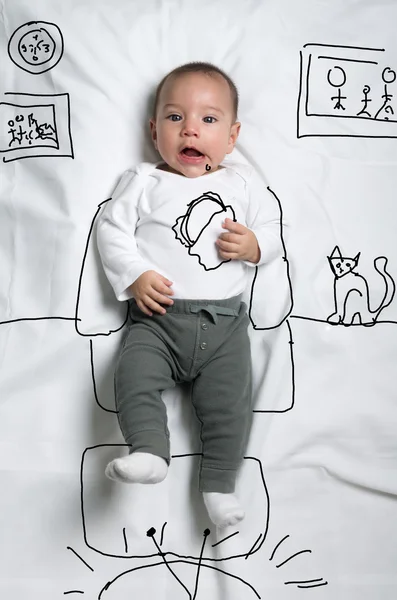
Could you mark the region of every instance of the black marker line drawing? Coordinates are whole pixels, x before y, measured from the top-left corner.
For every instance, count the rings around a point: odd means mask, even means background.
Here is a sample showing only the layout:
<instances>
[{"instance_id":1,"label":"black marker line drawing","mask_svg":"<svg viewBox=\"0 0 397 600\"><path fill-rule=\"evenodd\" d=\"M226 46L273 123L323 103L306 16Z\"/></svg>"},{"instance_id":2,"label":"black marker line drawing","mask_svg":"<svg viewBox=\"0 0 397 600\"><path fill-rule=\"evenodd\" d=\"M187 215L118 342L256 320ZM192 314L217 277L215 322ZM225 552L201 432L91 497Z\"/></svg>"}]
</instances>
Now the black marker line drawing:
<instances>
[{"instance_id":1,"label":"black marker line drawing","mask_svg":"<svg viewBox=\"0 0 397 600\"><path fill-rule=\"evenodd\" d=\"M109 598L109 600L119 600L120 596L116 589L116 595L112 597L102 595L106 592L120 579L137 571L144 569L160 566L166 566L170 572L187 594L189 600L196 600L198 592L198 577L201 569L211 569L236 581L246 586L246 588L242 588L240 593L243 594L243 590L247 592L247 595L241 595L240 598L250 598L255 597L261 600L261 597L254 587L243 579L219 568L209 565L186 560L178 560L166 561L163 557L163 561L133 568L125 571L116 576L113 580L107 582L105 586L101 590L98 596L98 600ZM193 595L181 580L170 566L171 565L182 564L196 567L197 570L195 588ZM200 599L204 600L203 594Z\"/></svg>"},{"instance_id":2,"label":"black marker line drawing","mask_svg":"<svg viewBox=\"0 0 397 600\"><path fill-rule=\"evenodd\" d=\"M205 544L207 539L210 534L210 530L208 528L204 530L203 534L204 540L201 549L198 565L195 583L195 588L193 598L192 596L187 588L180 579L170 567L169 562L165 560L165 557L161 551L155 539L155 535L156 531L154 527L147 531L147 536L153 539L154 544L159 551L160 556L162 556L165 564L170 572L175 578L185 591L187 592L189 599L195 599L197 594L198 586L202 555L204 550Z\"/></svg>"},{"instance_id":3,"label":"black marker line drawing","mask_svg":"<svg viewBox=\"0 0 397 600\"><path fill-rule=\"evenodd\" d=\"M277 565L276 564L276 568L279 568L283 566L291 560L302 554L308 553L310 554L313 552L309 549L305 549L297 552L283 561Z\"/></svg>"},{"instance_id":4,"label":"black marker line drawing","mask_svg":"<svg viewBox=\"0 0 397 600\"><path fill-rule=\"evenodd\" d=\"M272 323L273 317L267 319L271 324L265 325L263 317L261 315L264 309L262 301L256 307L256 296L261 296L261 293L256 293L257 282L260 267L256 266L249 296L249 302L248 313L253 329L264 331L274 329L286 322L293 309L293 302L292 283L290 273L290 269L284 237L283 228L283 211L281 203L274 191L268 185L267 189L277 203L280 216L280 229L279 233L283 252L279 263L283 269L283 277L285 288L280 295L280 297L286 296L286 305L282 308L281 315L276 321Z\"/></svg>"},{"instance_id":5,"label":"black marker line drawing","mask_svg":"<svg viewBox=\"0 0 397 600\"><path fill-rule=\"evenodd\" d=\"M126 529L124 526L123 531L123 536L125 547L125 553L128 554L128 543L126 533Z\"/></svg>"},{"instance_id":6,"label":"black marker line drawing","mask_svg":"<svg viewBox=\"0 0 397 600\"><path fill-rule=\"evenodd\" d=\"M39 157L65 157L74 158L70 121L70 103L69 94L65 93L59 94L31 94L11 92L5 92L6 101L0 103L0 137L1 141L0 152L4 154L3 162L9 162L26 158Z\"/></svg>"},{"instance_id":7,"label":"black marker line drawing","mask_svg":"<svg viewBox=\"0 0 397 600\"><path fill-rule=\"evenodd\" d=\"M115 447L120 448L128 448L127 444L99 444L85 449L82 456L80 471L81 501L81 511L84 542L89 549L103 556L111 558L152 558L157 555L151 553L145 554L136 551L136 546L130 546L128 556L126 556L123 541L118 535L112 540L108 539L107 544L114 544L114 550L101 548L95 540L95 532L90 525L91 515L89 511L91 504L87 495L85 484L85 473L91 461L95 460L99 453ZM214 559L209 556L202 556L202 560L218 561L229 560L236 558L245 558L248 552L255 554L262 546L266 538L269 526L270 510L270 500L261 462L256 457L245 457L246 466L250 471L250 476L254 481L259 493L263 496L262 506L264 511L256 516L261 525L263 539L256 549L252 550L253 545L257 543L257 534L253 539L251 545L240 554L232 555L228 554L227 546L220 551L220 558ZM190 460L201 457L200 453L181 455L172 455L172 461ZM167 551L166 555L182 558L192 558L197 561L200 556L185 556L177 552Z\"/></svg>"},{"instance_id":8,"label":"black marker line drawing","mask_svg":"<svg viewBox=\"0 0 397 600\"><path fill-rule=\"evenodd\" d=\"M144 567L165 565L164 559L168 556L176 556L182 559L191 559L189 560L178 560L170 561L167 568L169 568L169 564L183 563L196 567L196 584L193 596L190 597L196 598L198 593L198 582L201 567L215 569L223 573L222 570L204 563L209 560L215 562L237 558L243 558L246 560L259 551L265 542L269 525L269 519L270 511L268 510L266 523L264 532L259 534L254 540L250 548L244 550L243 554L233 554L214 559L203 556L204 550L204 545L199 557L184 556L171 551L167 552L161 554L163 561L152 565L148 565ZM79 296L81 284L81 279L84 267L88 247L95 219L94 217L90 229L85 249L79 282L78 295L75 318L63 317L40 317L36 319L52 319L63 318L74 322L77 330L77 322L81 322L81 318L78 316ZM124 558L144 558L148 555L126 556L130 551L126 533L126 528L122 527L122 537L124 544L124 556L108 554L92 548L96 551L111 559ZM133 572L143 567L138 567L118 575L115 579L107 583L100 593L99 598L112 587L113 591L115 582L124 576ZM260 327L256 324L254 329L272 329L282 324L289 314L292 307L292 291L290 297L290 306L286 312L286 316L282 319L277 321L277 325L273 324L267 327ZM93 340L90 338L90 355L91 371L95 393L95 380L94 363ZM249 589L259 597L255 589L247 582L229 573L224 573L226 575L242 582ZM239 532L233 534L211 546L221 546L227 544L228 540L238 536ZM83 563L88 568L92 571L95 571L87 562L70 547L68 547ZM267 507L271 506L263 476L262 470L260 471L267 500ZM106 335L118 331L121 327L113 331L109 331L105 334L82 334L79 330L77 333L84 336ZM84 593L82 590L68 590L63 594ZM291 329L287 320L286 324L290 333L291 351L292 358L292 348ZM246 460L257 461L260 465L260 461L252 457L245 457ZM102 409L106 410L99 402L96 393L95 398L97 403ZM288 268L288 262L285 255L282 260ZM254 282L252 286L250 300L253 301L253 292ZM161 544L163 543L164 523L161 534ZM288 284L291 292L291 283L288 275ZM190 455L183 455L179 456L173 456L173 459ZM278 411L262 411L265 412L280 412ZM150 558L157 555L149 555ZM106 412L117 412L108 410ZM17 321L26 319L17 319ZM97 208L100 209L101 205Z\"/></svg>"},{"instance_id":9,"label":"black marker line drawing","mask_svg":"<svg viewBox=\"0 0 397 600\"><path fill-rule=\"evenodd\" d=\"M55 316L51 317L30 317L32 318L27 317L8 320L2 321L0 321L0 325L1 325L20 322L25 321L30 321L51 320L62 320L71 321L75 322L75 317L58 317Z\"/></svg>"},{"instance_id":10,"label":"black marker line drawing","mask_svg":"<svg viewBox=\"0 0 397 600\"><path fill-rule=\"evenodd\" d=\"M296 585L297 588L305 589L309 588L322 587L329 584L328 583L328 582L323 580L323 578L317 578L319 579L315 579L303 581L291 581L285 582L285 585ZM307 585L309 584L315 584L313 585Z\"/></svg>"},{"instance_id":11,"label":"black marker line drawing","mask_svg":"<svg viewBox=\"0 0 397 600\"><path fill-rule=\"evenodd\" d=\"M341 100L345 100L347 97L341 95L341 88L345 85L346 81L346 74L343 68L338 66L336 66L328 70L327 79L328 83L332 86L338 88L338 96L332 96L330 100L337 100L336 105L335 103L334 109L341 110L339 109L345 110L345 108L341 102ZM334 79L335 75L335 71L337 72L337 76L340 75L340 80L338 81Z\"/></svg>"},{"instance_id":12,"label":"black marker line drawing","mask_svg":"<svg viewBox=\"0 0 397 600\"><path fill-rule=\"evenodd\" d=\"M288 368L290 369L289 373L289 377L291 384L291 400L288 406L284 408L277 408L272 409L268 408L259 409L257 408L253 409L253 413L274 414L281 414L286 413L290 411L294 408L295 402L296 393L295 376L295 367L293 346L294 344L291 324L289 320L286 320L285 325L281 326L285 331L288 346L289 346L289 361Z\"/></svg>"},{"instance_id":13,"label":"black marker line drawing","mask_svg":"<svg viewBox=\"0 0 397 600\"><path fill-rule=\"evenodd\" d=\"M261 539L263 535L262 532L255 541L253 545L250 549L246 556L245 555L245 560L246 560L254 553L254 549L255 549L258 543Z\"/></svg>"},{"instance_id":14,"label":"black marker line drawing","mask_svg":"<svg viewBox=\"0 0 397 600\"><path fill-rule=\"evenodd\" d=\"M370 327L387 324L397 325L397 321L380 319L381 312L391 304L395 295L396 285L394 279L386 269L389 260L384 256L379 256L374 259L373 264L374 268L384 280L385 287L383 297L376 308L371 307L371 295L367 279L359 273L355 272L361 253L357 254L354 258L342 256L339 246L335 246L330 256L327 257L329 265L334 276L333 286L334 311L326 318L317 318L301 315L291 315L290 319L306 320L335 326L340 325L347 327Z\"/></svg>"},{"instance_id":15,"label":"black marker line drawing","mask_svg":"<svg viewBox=\"0 0 397 600\"><path fill-rule=\"evenodd\" d=\"M377 308L371 308L370 292L367 280L355 270L358 264L360 252L353 258L343 257L338 246L336 246L328 259L332 271L334 275L334 312L327 317L327 322L336 325L350 326L355 324L369 326L374 326L380 314L393 300L395 293L395 282L386 269L388 261L387 257L381 256L374 259L374 267L384 280L385 288L384 295Z\"/></svg>"},{"instance_id":16,"label":"black marker line drawing","mask_svg":"<svg viewBox=\"0 0 397 600\"><path fill-rule=\"evenodd\" d=\"M282 413L290 411L293 407L295 402L295 369L294 365L292 328L288 319L293 307L292 284L283 231L283 213L281 203L279 199L269 186L267 190L277 204L280 215L280 238L282 246L282 256L265 267L267 275L258 267L253 268L252 283L247 286L247 296L245 300L248 306L248 313L252 327L256 331L269 331L281 327L281 334L285 339L285 346L289 359L289 365L285 365L290 371L291 385L291 398L285 406L274 409L255 408L253 412L260 413ZM128 322L128 303L125 303L126 308L124 313L119 316L117 324L112 328L108 327L101 331L95 330L85 327L80 308L84 277L89 253L97 252L94 239L95 223L100 212L106 203L112 200L111 196L99 204L91 222L89 232L85 246L79 278L75 315L75 329L78 334L84 337L108 336L113 333L121 331ZM116 412L104 408L103 404L99 401L95 381L93 356L94 352L94 343L90 339L90 357L95 399L98 405L108 412ZM276 302L273 301L273 310L269 310L270 302L264 302L263 298L268 296L269 285L274 286L274 281L280 282L280 291L272 295L272 299L276 298ZM113 292L103 276L103 285L109 289L110 295L113 299ZM204 216L208 218L208 206L206 206ZM214 203L210 200L210 209ZM84 333L84 328L91 331ZM203 194L199 199L204 198Z\"/></svg>"},{"instance_id":17,"label":"black marker line drawing","mask_svg":"<svg viewBox=\"0 0 397 600\"><path fill-rule=\"evenodd\" d=\"M207 271L216 269L226 262L230 262L231 259L222 259L219 255L213 240L217 238L222 231L222 223L227 217L236 222L234 210L231 205L226 206L219 195L214 192L208 191L187 204L188 208L185 214L177 218L176 222L172 228L176 238L182 245L188 248L189 255L197 257L200 265Z\"/></svg>"},{"instance_id":18,"label":"black marker line drawing","mask_svg":"<svg viewBox=\"0 0 397 600\"><path fill-rule=\"evenodd\" d=\"M267 186L267 190L277 204L280 215L280 238L283 250L280 258L266 266L266 273L258 267L254 267L251 285L247 286L247 296L245 300L248 306L248 314L254 331L269 331L280 328L280 334L285 338L285 347L289 362L286 366L290 373L291 387L291 398L283 407L269 408L254 408L253 413L282 413L290 411L295 403L295 371L293 351L293 338L291 325L288 319L293 307L292 286L286 248L283 235L283 213L280 200L271 188ZM95 330L86 326L81 314L81 301L84 284L84 274L92 253L97 252L94 237L95 226L97 218L106 203L112 200L111 196L99 204L92 219L84 250L78 285L75 313L75 329L80 336L94 338L98 336L106 336L121 331L128 322L128 302L124 303L126 308L124 313L120 314L114 327L107 327L101 331ZM195 200L207 199L201 224L205 224L213 215L210 211L224 203L217 196L208 198L204 194ZM94 341L90 339L90 358L95 400L98 406L108 412L117 412L105 408L99 399L96 389L94 359ZM280 290L272 294L272 303L263 300L269 296L268 292L270 284L274 289L274 281L280 282ZM113 292L100 269L98 275L102 274L103 286L107 288L114 304ZM186 230L186 224L181 227L181 232ZM218 217L222 220L222 208ZM120 311L123 303L117 303ZM269 310L271 303L274 309Z\"/></svg>"},{"instance_id":19,"label":"black marker line drawing","mask_svg":"<svg viewBox=\"0 0 397 600\"><path fill-rule=\"evenodd\" d=\"M167 524L167 522L165 522L162 527L161 533L160 546L162 546L164 537L164 530Z\"/></svg>"},{"instance_id":20,"label":"black marker line drawing","mask_svg":"<svg viewBox=\"0 0 397 600\"><path fill-rule=\"evenodd\" d=\"M98 216L104 205L113 198L109 198L99 204L92 220L85 245L77 289L77 294L75 310L75 329L78 334L83 337L109 336L113 333L119 332L126 324L128 320L128 302L125 303L125 311L124 316L119 321L114 328L108 329L104 331L91 332L87 333L83 332L79 325L82 325L82 320L79 316L84 275L89 249L92 248L97 252L95 240L93 242L93 234L95 227L95 223ZM105 281L104 276L103 279Z\"/></svg>"},{"instance_id":21,"label":"black marker line drawing","mask_svg":"<svg viewBox=\"0 0 397 600\"><path fill-rule=\"evenodd\" d=\"M389 115L394 115L394 111L390 103L394 95L388 92L388 84L394 83L396 79L396 72L390 68L386 67L382 73L382 79L384 83L384 93L381 98L384 98L384 103L380 108L375 115L375 119L378 118L381 113L384 112L383 120L390 120Z\"/></svg>"},{"instance_id":22,"label":"black marker line drawing","mask_svg":"<svg viewBox=\"0 0 397 600\"><path fill-rule=\"evenodd\" d=\"M118 411L115 409L111 409L107 408L101 404L99 400L96 382L95 375L94 352L93 345L93 341L94 340L90 339L90 356L91 372L94 395L96 403L100 408L106 412L111 413L118 414Z\"/></svg>"},{"instance_id":23,"label":"black marker line drawing","mask_svg":"<svg viewBox=\"0 0 397 600\"><path fill-rule=\"evenodd\" d=\"M318 587L328 585L328 581L325 581L324 578L318 578L316 579L308 580L290 581L284 582L284 585L295 585L299 588L304 587ZM305 549L295 553L284 560L280 563L276 565L277 569L283 566L292 560L299 556L303 554L310 554L313 552L309 549ZM277 551L286 540L290 538L290 535L286 535L281 539L275 547L269 559L269 562L273 560ZM310 584L316 582L316 585L307 586L302 584Z\"/></svg>"},{"instance_id":24,"label":"black marker line drawing","mask_svg":"<svg viewBox=\"0 0 397 600\"><path fill-rule=\"evenodd\" d=\"M27 72L33 74L41 74L51 69L57 65L63 55L64 45L63 37L60 29L56 24L44 21L32 21L24 24L17 28L12 35L9 41L8 48L8 53L10 58L15 65Z\"/></svg>"},{"instance_id":25,"label":"black marker line drawing","mask_svg":"<svg viewBox=\"0 0 397 600\"><path fill-rule=\"evenodd\" d=\"M255 538L250 548L245 550L242 554L236 554L214 559L203 556L204 550L204 545L199 557L182 556L178 553L172 552L160 553L163 558L163 562L147 566L156 566L165 565L164 558L169 555L193 560L195 562L190 562L187 560L180 560L172 561L172 564L181 563L188 564L197 568L196 584L194 594L192 597L196 598L198 591L198 581L200 570L200 565L206 568L216 569L213 567L203 563L209 560L215 561L230 560L234 558L243 558L246 560L261 549L265 541L269 524L269 511L268 511L265 531ZM75 319L66 317L67 320L73 320L77 331L77 323L82 321L79 315L79 298L82 274L84 269L88 246L90 240L95 219L94 217L90 229L85 249L79 282ZM110 558L146 558L148 555L133 556L125 556L130 551L126 533L126 528L122 527L122 539L124 543L124 556L118 555L107 554L94 549L96 551ZM285 316L277 321L277 326L273 323L267 327L260 327L255 322L255 329L273 329L278 326L283 324L291 310L292 306L292 292L290 295L290 306L286 312ZM90 353L91 371L95 393L95 380L94 363L93 340L90 338ZM106 585L100 592L100 597L118 580L128 572L124 572ZM106 335L118 331L122 328L120 328L104 333L82 334L79 330L77 333L84 336ZM220 546L227 543L230 538L238 536L238 532L212 545L214 546ZM95 570L79 556L72 548L68 547L91 571ZM225 574L243 582L259 597L255 590L249 584L230 574ZM267 505L269 506L269 500L266 486L262 475L262 479L267 499ZM69 590L63 594L80 593L85 593L80 590ZM255 282L254 280L251 290L250 302L252 302L254 298L253 290ZM292 351L291 329L287 320L286 322L290 333L291 351ZM106 410L99 402L96 394L94 394L97 403L102 409ZM288 262L285 255L282 260L288 268ZM251 457L246 457L246 460L250 460L256 461L260 464L258 460ZM61 317L40 317L40 319L63 318ZM162 530L161 537L161 545L163 542L164 523ZM291 283L288 275L288 284L291 293ZM190 455L183 455L179 456L173 456L174 459ZM128 573L138 570L141 566L135 569L129 570ZM280 412L278 411L262 411L265 412ZM97 213L99 212L101 205L99 205ZM117 412L108 410L106 412ZM250 316L252 323L252 313ZM157 555L149 555L151 557Z\"/></svg>"},{"instance_id":26,"label":"black marker line drawing","mask_svg":"<svg viewBox=\"0 0 397 600\"><path fill-rule=\"evenodd\" d=\"M14 115L7 121L9 138L8 148L11 150L18 149L26 149L34 144L34 147L47 147L59 150L59 146L55 124L55 108L53 104L46 105L24 106L15 105L10 103L0 103L4 107L9 107ZM2 112L6 112L3 107Z\"/></svg>"},{"instance_id":27,"label":"black marker line drawing","mask_svg":"<svg viewBox=\"0 0 397 600\"><path fill-rule=\"evenodd\" d=\"M78 559L82 561L88 569L89 568L93 573L94 571L94 570L79 554L72 548L68 546L67 549L71 551L74 555L78 557Z\"/></svg>"},{"instance_id":28,"label":"black marker line drawing","mask_svg":"<svg viewBox=\"0 0 397 600\"><path fill-rule=\"evenodd\" d=\"M393 138L397 137L397 118L392 103L394 97L393 90L396 85L396 71L385 62L384 49L367 47L320 44L306 43L300 53L300 79L297 108L297 137L360 137ZM372 103L370 112L368 103Z\"/></svg>"},{"instance_id":29,"label":"black marker line drawing","mask_svg":"<svg viewBox=\"0 0 397 600\"><path fill-rule=\"evenodd\" d=\"M290 269L284 237L283 228L283 210L280 200L273 190L268 185L267 190L277 203L280 216L280 238L283 252L281 258L266 267L270 277L265 276L256 265L249 294L248 307L248 314L254 331L269 332L276 329L280 329L280 335L284 336L289 358L288 368L291 385L291 399L287 407L274 409L254 409L253 413L271 413L280 414L291 411L295 403L295 371L293 345L293 335L289 317L294 307ZM280 282L279 305L283 309L264 317L265 308L262 298L271 284L271 280Z\"/></svg>"},{"instance_id":30,"label":"black marker line drawing","mask_svg":"<svg viewBox=\"0 0 397 600\"><path fill-rule=\"evenodd\" d=\"M364 98L360 101L365 104L364 105L361 110L357 113L357 116L364 115L370 117L371 117L371 114L367 109L369 102L372 102L372 98L368 98L368 95L371 90L370 86L366 85L364 85L363 90Z\"/></svg>"},{"instance_id":31,"label":"black marker line drawing","mask_svg":"<svg viewBox=\"0 0 397 600\"><path fill-rule=\"evenodd\" d=\"M233 533L212 545L212 547L215 547L226 541L232 537L233 537L239 534L239 532L237 531Z\"/></svg>"},{"instance_id":32,"label":"black marker line drawing","mask_svg":"<svg viewBox=\"0 0 397 600\"><path fill-rule=\"evenodd\" d=\"M286 536L279 541L273 550L271 555L269 559L269 561L272 561L278 549L283 543L283 542L287 540L290 536L287 534Z\"/></svg>"},{"instance_id":33,"label":"black marker line drawing","mask_svg":"<svg viewBox=\"0 0 397 600\"><path fill-rule=\"evenodd\" d=\"M263 531L256 538L248 551L230 553L225 550L220 557L207 556L206 550L211 533L209 527L203 530L203 540L199 552L194 555L187 555L180 552L161 550L166 522L162 525L160 544L157 540L157 531L155 526L144 530L139 541L141 546L145 538L151 539L155 551L135 552L133 548L127 557L120 539L120 549L118 553L111 553L95 547L88 542L87 515L85 505L84 476L85 463L90 457L94 458L98 450L105 449L115 446L127 446L123 444L107 445L103 444L86 448L82 456L80 475L81 489L81 510L84 541L88 548L96 553L113 565L117 573L113 578L108 580L101 588L97 596L98 600L120 600L122 591L117 589L117 582L143 569L158 567L165 567L180 587L183 592L183 596L177 595L178 599L186 596L191 600L198 600L200 596L199 579L206 569L212 569L241 583L241 598L261 597L257 590L246 580L222 569L214 565L220 562L238 559L246 559L260 551L266 541L269 528L270 516L270 499L266 484L261 461L254 457L245 457L247 464L252 470L249 474L249 479L255 471L259 476L258 482L264 493L264 506L265 518L261 527ZM188 565L195 568L194 589L190 589L183 581L186 567L181 575L176 569L176 565ZM137 560L152 559L160 556L160 561L125 569L120 572L119 567L119 559ZM324 578L310 579L303 577L296 581L283 582L284 585L295 585L299 587L309 587L309 584L328 585ZM299 556L313 553L309 548L294 553L274 566L278 569ZM239 535L239 530L211 545L211 547L220 547ZM194 456L201 456L199 452L193 455L173 455L171 460L180 459L188 459ZM276 552L284 541L291 536L287 535L275 547L269 560L273 560ZM137 545L137 538L132 542ZM88 506L91 503L87 497ZM188 579L192 581L192 575Z\"/></svg>"}]
</instances>

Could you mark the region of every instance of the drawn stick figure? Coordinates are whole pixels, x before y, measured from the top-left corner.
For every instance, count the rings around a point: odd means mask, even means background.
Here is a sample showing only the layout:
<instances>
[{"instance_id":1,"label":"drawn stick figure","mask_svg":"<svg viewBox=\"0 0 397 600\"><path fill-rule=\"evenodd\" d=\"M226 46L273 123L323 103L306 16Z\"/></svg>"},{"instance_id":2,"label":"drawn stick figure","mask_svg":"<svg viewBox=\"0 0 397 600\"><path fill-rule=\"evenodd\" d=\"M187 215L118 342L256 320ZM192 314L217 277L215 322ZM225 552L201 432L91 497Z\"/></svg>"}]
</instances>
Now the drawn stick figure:
<instances>
[{"instance_id":1,"label":"drawn stick figure","mask_svg":"<svg viewBox=\"0 0 397 600\"><path fill-rule=\"evenodd\" d=\"M345 110L345 108L340 101L348 97L341 95L341 89L346 82L346 73L340 66L336 66L328 71L327 78L329 84L333 87L338 88L338 95L331 97L331 100L337 100L336 105L335 103L334 109L339 109ZM334 79L334 81L331 80L331 75L332 71L337 69L340 73L341 78L338 82L334 76L335 75L333 72L332 76Z\"/></svg>"},{"instance_id":2,"label":"drawn stick figure","mask_svg":"<svg viewBox=\"0 0 397 600\"><path fill-rule=\"evenodd\" d=\"M389 114L394 116L394 112L393 107L389 104L394 95L388 93L388 84L393 83L396 79L396 72L388 67L386 67L382 73L382 79L384 83L384 94L381 96L384 100L383 104L377 112L374 118L377 119L380 113L384 112L387 116L380 117L384 120L389 120Z\"/></svg>"},{"instance_id":3,"label":"drawn stick figure","mask_svg":"<svg viewBox=\"0 0 397 600\"><path fill-rule=\"evenodd\" d=\"M11 147L16 141L20 146L26 134L26 130L24 130L20 123L24 120L23 115L16 115L15 118L8 121L8 124L10 128L7 133L11 134L12 138L7 147ZM20 124L17 126L16 124Z\"/></svg>"},{"instance_id":4,"label":"drawn stick figure","mask_svg":"<svg viewBox=\"0 0 397 600\"><path fill-rule=\"evenodd\" d=\"M361 111L357 113L357 116L364 115L370 117L371 117L371 114L366 110L368 106L369 102L373 100L368 98L368 95L371 90L370 86L366 85L365 85L363 89L364 98L360 101L365 104L364 105L361 110Z\"/></svg>"}]
</instances>

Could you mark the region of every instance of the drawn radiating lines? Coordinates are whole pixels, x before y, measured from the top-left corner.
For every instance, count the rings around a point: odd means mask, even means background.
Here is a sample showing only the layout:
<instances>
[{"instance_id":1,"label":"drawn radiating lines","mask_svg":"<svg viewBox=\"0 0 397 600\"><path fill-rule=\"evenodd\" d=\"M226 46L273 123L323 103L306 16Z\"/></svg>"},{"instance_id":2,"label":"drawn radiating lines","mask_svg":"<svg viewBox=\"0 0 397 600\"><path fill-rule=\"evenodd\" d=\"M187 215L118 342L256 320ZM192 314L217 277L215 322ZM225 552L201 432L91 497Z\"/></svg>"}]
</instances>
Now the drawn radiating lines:
<instances>
[{"instance_id":1,"label":"drawn radiating lines","mask_svg":"<svg viewBox=\"0 0 397 600\"><path fill-rule=\"evenodd\" d=\"M296 585L297 588L304 589L312 588L317 587L322 587L328 585L328 581L321 577L322 578L291 581L284 582L285 585ZM311 554L312 550L308 549L304 549L294 553L276 565L277 570L282 567L299 556L306 554ZM277 543L270 556L269 561L273 561L274 558L279 549L290 536L286 535Z\"/></svg>"}]
</instances>

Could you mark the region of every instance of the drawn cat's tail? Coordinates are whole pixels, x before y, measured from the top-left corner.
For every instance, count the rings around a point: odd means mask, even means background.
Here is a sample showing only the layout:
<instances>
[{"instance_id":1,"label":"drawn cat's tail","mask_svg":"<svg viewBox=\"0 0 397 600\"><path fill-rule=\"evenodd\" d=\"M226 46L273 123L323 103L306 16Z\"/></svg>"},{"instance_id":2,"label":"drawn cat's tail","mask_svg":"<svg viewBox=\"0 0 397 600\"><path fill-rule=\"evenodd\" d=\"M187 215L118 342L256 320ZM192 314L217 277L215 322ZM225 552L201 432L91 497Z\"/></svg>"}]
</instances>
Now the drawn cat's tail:
<instances>
[{"instance_id":1,"label":"drawn cat's tail","mask_svg":"<svg viewBox=\"0 0 397 600\"><path fill-rule=\"evenodd\" d=\"M394 298L396 287L395 283L393 279L386 269L388 259L383 256L379 256L374 261L374 266L377 271L383 278L385 282L386 288L384 296L381 301L379 307L375 310L371 311L374 315L374 321L379 317L380 312L390 304Z\"/></svg>"}]
</instances>

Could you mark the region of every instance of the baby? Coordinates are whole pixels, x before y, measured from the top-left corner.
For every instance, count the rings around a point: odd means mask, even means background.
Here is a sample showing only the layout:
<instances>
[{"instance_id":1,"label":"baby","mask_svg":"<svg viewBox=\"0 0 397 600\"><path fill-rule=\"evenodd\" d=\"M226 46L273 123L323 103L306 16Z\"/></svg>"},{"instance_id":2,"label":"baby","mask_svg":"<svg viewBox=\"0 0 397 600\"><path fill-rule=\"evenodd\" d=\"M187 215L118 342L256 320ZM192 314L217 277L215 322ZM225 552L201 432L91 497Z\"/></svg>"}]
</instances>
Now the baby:
<instances>
[{"instance_id":1,"label":"baby","mask_svg":"<svg viewBox=\"0 0 397 600\"><path fill-rule=\"evenodd\" d=\"M241 300L249 269L268 262L282 253L279 207L252 168L242 164L222 163L226 155L233 151L241 126L237 120L238 94L234 83L222 70L208 63L195 62L176 68L163 78L158 87L150 127L152 140L162 160L154 164L143 162L125 173L99 219L97 232L99 249L105 271L118 299L129 301L130 325L119 356L115 374L115 391L120 427L131 454L114 460L106 468L108 478L125 483L156 483L165 479L170 461L170 445L166 411L160 393L180 382L191 382L191 399L199 421L202 450L199 485L210 519L220 527L234 525L245 517L234 491L237 472L246 450L252 419L251 362L247 308Z\"/></svg>"}]
</instances>

